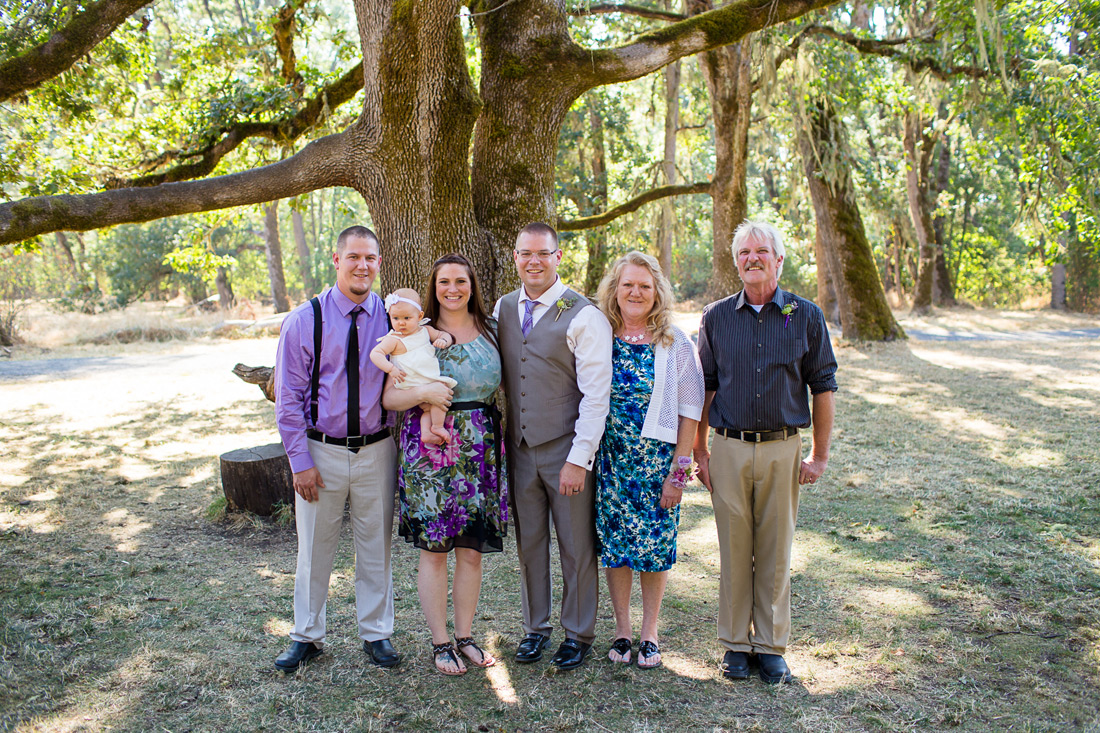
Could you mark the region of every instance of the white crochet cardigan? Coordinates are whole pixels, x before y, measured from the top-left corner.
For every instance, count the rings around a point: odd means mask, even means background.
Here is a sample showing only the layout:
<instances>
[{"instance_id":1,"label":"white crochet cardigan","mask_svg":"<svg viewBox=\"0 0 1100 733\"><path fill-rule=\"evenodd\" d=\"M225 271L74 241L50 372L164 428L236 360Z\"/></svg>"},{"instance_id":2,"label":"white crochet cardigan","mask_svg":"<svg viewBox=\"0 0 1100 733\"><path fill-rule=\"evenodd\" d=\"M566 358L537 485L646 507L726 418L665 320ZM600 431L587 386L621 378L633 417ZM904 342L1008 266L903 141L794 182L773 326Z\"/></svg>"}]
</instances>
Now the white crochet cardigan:
<instances>
[{"instance_id":1,"label":"white crochet cardigan","mask_svg":"<svg viewBox=\"0 0 1100 733\"><path fill-rule=\"evenodd\" d=\"M694 343L679 329L673 326L674 340L670 347L655 344L654 388L641 432L642 437L656 439L676 444L680 416L698 421L701 417L704 400L704 379L700 361Z\"/></svg>"}]
</instances>

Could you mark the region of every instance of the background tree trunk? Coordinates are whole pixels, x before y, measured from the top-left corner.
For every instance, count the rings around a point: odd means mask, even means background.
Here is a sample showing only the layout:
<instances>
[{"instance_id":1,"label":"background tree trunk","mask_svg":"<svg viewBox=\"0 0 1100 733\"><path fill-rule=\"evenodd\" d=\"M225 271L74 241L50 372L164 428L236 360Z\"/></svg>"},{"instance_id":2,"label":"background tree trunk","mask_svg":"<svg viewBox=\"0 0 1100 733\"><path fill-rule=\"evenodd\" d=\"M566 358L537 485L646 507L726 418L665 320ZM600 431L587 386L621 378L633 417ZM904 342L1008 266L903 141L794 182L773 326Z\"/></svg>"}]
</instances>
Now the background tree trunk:
<instances>
[{"instance_id":1,"label":"background tree trunk","mask_svg":"<svg viewBox=\"0 0 1100 733\"><path fill-rule=\"evenodd\" d=\"M807 125L798 125L799 146L813 202L818 236L832 275L844 337L851 340L866 341L888 341L906 337L890 311L857 204L857 193L850 171L850 154L842 122L826 99L807 99Z\"/></svg>"},{"instance_id":2,"label":"background tree trunk","mask_svg":"<svg viewBox=\"0 0 1100 733\"><path fill-rule=\"evenodd\" d=\"M296 206L292 205L291 212L293 231L303 285L303 293L304 299L308 299L318 292L316 283L312 272L310 250L307 242L303 218L301 212Z\"/></svg>"},{"instance_id":3,"label":"background tree trunk","mask_svg":"<svg viewBox=\"0 0 1100 733\"><path fill-rule=\"evenodd\" d=\"M817 265L816 281L817 287L816 302L822 309L828 321L839 326L841 322L839 307L836 295L834 270L836 266L831 260L822 241L821 228L817 227L815 233L815 257Z\"/></svg>"},{"instance_id":4,"label":"background tree trunk","mask_svg":"<svg viewBox=\"0 0 1100 733\"><path fill-rule=\"evenodd\" d=\"M715 169L712 185L712 226L713 238L712 273L707 292L708 299L716 299L737 291L742 287L731 251L733 231L747 216L747 172L748 132L751 120L752 92L751 35L740 42L701 54L699 58L709 93L715 131ZM710 8L710 3L696 1L691 5L697 11Z\"/></svg>"},{"instance_id":5,"label":"background tree trunk","mask_svg":"<svg viewBox=\"0 0 1100 733\"><path fill-rule=\"evenodd\" d=\"M1056 263L1052 269L1052 281L1051 300L1050 307L1055 310L1066 310L1067 306L1066 285L1066 270L1065 265L1061 263Z\"/></svg>"},{"instance_id":6,"label":"background tree trunk","mask_svg":"<svg viewBox=\"0 0 1100 733\"><path fill-rule=\"evenodd\" d=\"M587 197L593 214L607 209L608 199L608 184L603 119L595 99L589 94L586 105L590 139L592 143L591 168L591 183L592 193ZM607 245L607 232L605 227L596 227L585 231L587 246L587 263L584 287L585 294L594 297L607 266L610 254Z\"/></svg>"},{"instance_id":7,"label":"background tree trunk","mask_svg":"<svg viewBox=\"0 0 1100 733\"><path fill-rule=\"evenodd\" d=\"M927 154L928 137L923 133L924 121L916 111L910 110L905 113L904 126L904 146L907 157L906 186L908 203L919 249L919 263L917 277L914 287L912 311L916 313L925 313L931 308L933 301L933 282L935 267L935 247L933 225L927 200L928 194L928 162L931 156Z\"/></svg>"},{"instance_id":8,"label":"background tree trunk","mask_svg":"<svg viewBox=\"0 0 1100 733\"><path fill-rule=\"evenodd\" d=\"M218 266L215 282L216 287L219 298L219 304L222 310L227 310L231 308L235 305L235 297L229 280L227 271L224 266Z\"/></svg>"},{"instance_id":9,"label":"background tree trunk","mask_svg":"<svg viewBox=\"0 0 1100 733\"><path fill-rule=\"evenodd\" d=\"M949 135L943 134L940 139L934 190L928 200L929 205L934 207L932 219L936 245L935 267L933 275L933 303L938 306L956 306L955 286L946 262L947 240L945 228L945 218L938 210L938 199L940 194L948 190L950 182L950 168L951 156Z\"/></svg>"},{"instance_id":10,"label":"background tree trunk","mask_svg":"<svg viewBox=\"0 0 1100 733\"><path fill-rule=\"evenodd\" d=\"M680 62L678 61L664 68L666 105L664 127L664 154L661 166L665 185L673 185L677 182L676 159L676 142L679 123L679 91L681 72ZM669 279L672 275L672 251L674 242L675 208L671 198L664 198L661 203L658 238L659 260L662 271Z\"/></svg>"},{"instance_id":11,"label":"background tree trunk","mask_svg":"<svg viewBox=\"0 0 1100 733\"><path fill-rule=\"evenodd\" d=\"M274 305L276 313L289 312L290 304L286 289L282 261L282 257L278 223L278 200L264 206L264 240L266 261Z\"/></svg>"}]
</instances>

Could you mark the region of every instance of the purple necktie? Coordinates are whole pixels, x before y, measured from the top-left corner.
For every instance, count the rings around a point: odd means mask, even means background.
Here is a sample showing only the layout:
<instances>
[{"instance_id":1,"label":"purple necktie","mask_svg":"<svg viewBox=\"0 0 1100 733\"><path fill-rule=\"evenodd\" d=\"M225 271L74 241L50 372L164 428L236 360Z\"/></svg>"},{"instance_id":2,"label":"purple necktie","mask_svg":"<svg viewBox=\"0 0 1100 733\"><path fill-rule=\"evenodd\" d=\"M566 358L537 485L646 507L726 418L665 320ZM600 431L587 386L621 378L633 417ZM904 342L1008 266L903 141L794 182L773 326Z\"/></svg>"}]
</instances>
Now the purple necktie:
<instances>
[{"instance_id":1,"label":"purple necktie","mask_svg":"<svg viewBox=\"0 0 1100 733\"><path fill-rule=\"evenodd\" d=\"M530 300L525 301L525 313L521 328L524 337L527 337L533 326L533 313L534 307L538 304L537 300Z\"/></svg>"}]
</instances>

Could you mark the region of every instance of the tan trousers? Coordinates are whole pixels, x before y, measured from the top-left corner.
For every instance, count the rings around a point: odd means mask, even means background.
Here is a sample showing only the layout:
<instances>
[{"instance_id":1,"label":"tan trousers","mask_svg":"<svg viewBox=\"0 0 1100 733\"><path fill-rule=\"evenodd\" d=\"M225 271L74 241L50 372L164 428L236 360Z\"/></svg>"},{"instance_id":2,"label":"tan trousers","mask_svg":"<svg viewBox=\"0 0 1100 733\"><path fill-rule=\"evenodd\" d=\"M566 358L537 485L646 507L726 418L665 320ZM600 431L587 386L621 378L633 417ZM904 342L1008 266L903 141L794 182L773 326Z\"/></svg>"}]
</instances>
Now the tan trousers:
<instances>
[{"instance_id":1,"label":"tan trousers","mask_svg":"<svg viewBox=\"0 0 1100 733\"><path fill-rule=\"evenodd\" d=\"M573 437L571 433L536 447L508 442L508 461L515 534L522 578L522 604L525 633L551 634L550 618L552 606L550 539L550 522L552 518L557 538L563 581L560 621L567 637L590 644L594 641L598 595L598 576L594 509L595 485L593 473L588 472L584 492L567 497L558 493L560 471L569 453Z\"/></svg>"},{"instance_id":2,"label":"tan trousers","mask_svg":"<svg viewBox=\"0 0 1100 733\"><path fill-rule=\"evenodd\" d=\"M321 643L326 636L326 604L331 574L343 519L345 503L349 504L355 551L355 592L359 637L370 642L392 636L394 616L390 544L393 522L396 479L396 449L392 439L387 438L353 452L344 447L308 441L311 456L325 484L318 492L318 500L309 503L297 494L295 507L298 542L298 556L294 594L294 627L289 637L295 641Z\"/></svg>"},{"instance_id":3,"label":"tan trousers","mask_svg":"<svg viewBox=\"0 0 1100 733\"><path fill-rule=\"evenodd\" d=\"M748 443L714 434L709 465L713 489L712 499L721 554L721 578L717 628L720 643L731 651L784 654L790 634L790 563L799 493L798 477L801 458L801 440L797 435L784 440L761 443Z\"/></svg>"}]
</instances>

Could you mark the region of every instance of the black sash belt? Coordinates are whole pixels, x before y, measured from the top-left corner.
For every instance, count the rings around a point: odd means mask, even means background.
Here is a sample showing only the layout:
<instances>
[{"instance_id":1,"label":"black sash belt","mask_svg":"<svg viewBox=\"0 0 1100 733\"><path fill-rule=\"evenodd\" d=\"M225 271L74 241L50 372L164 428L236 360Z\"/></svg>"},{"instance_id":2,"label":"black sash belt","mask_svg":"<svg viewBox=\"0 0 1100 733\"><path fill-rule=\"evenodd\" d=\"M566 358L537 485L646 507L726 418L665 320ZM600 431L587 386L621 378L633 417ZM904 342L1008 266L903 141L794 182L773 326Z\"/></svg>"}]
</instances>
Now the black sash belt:
<instances>
[{"instance_id":1,"label":"black sash belt","mask_svg":"<svg viewBox=\"0 0 1100 733\"><path fill-rule=\"evenodd\" d=\"M759 432L740 431L724 428L715 428L716 433L725 437L736 439L746 442L768 442L776 440L784 440L790 437L798 434L798 428L794 427L786 427L779 430Z\"/></svg>"},{"instance_id":2,"label":"black sash belt","mask_svg":"<svg viewBox=\"0 0 1100 733\"><path fill-rule=\"evenodd\" d=\"M373 444L391 435L388 429L383 429L375 433L369 435L345 437L333 437L312 429L307 429L306 434L309 439L328 444L337 445L352 448L358 448Z\"/></svg>"}]
</instances>

